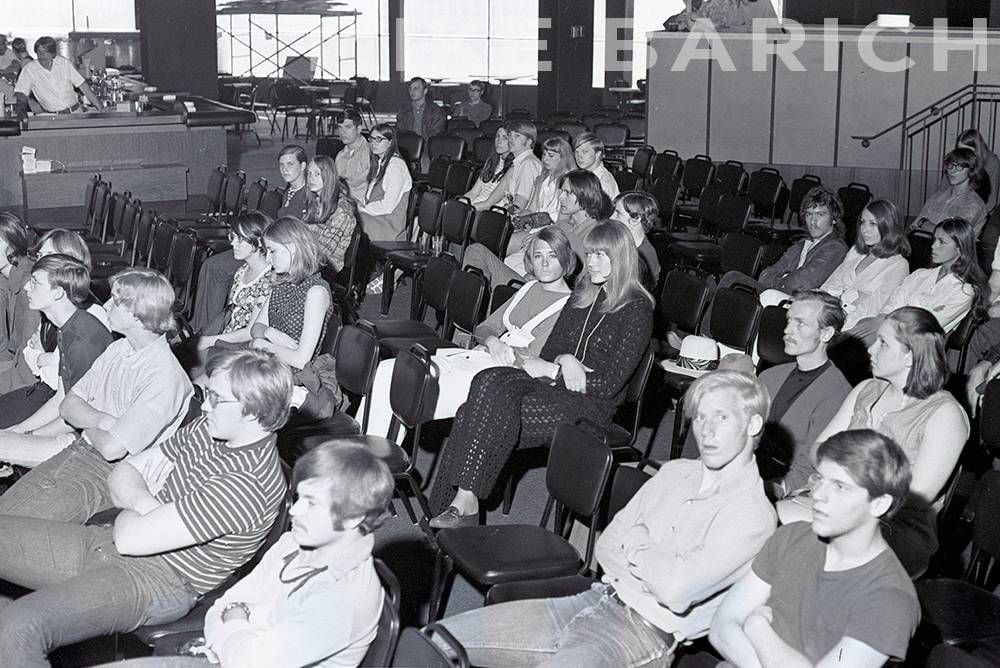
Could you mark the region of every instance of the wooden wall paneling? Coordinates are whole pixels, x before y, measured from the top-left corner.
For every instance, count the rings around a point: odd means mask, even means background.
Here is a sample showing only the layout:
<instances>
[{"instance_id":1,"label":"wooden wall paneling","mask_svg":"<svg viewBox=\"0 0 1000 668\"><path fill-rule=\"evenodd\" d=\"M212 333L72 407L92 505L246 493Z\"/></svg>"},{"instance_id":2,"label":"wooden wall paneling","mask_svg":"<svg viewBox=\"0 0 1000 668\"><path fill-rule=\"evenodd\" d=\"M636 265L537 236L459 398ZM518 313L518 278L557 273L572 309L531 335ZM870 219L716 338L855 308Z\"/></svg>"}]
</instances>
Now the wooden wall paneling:
<instances>
[{"instance_id":1,"label":"wooden wall paneling","mask_svg":"<svg viewBox=\"0 0 1000 668\"><path fill-rule=\"evenodd\" d=\"M838 73L823 71L824 46L822 42L807 41L795 54L807 71L802 72L792 71L779 60L777 66L775 86L775 127L773 143L773 161L781 163L833 164L837 123L837 97Z\"/></svg>"},{"instance_id":2,"label":"wooden wall paneling","mask_svg":"<svg viewBox=\"0 0 1000 668\"><path fill-rule=\"evenodd\" d=\"M666 33L650 34L650 44L656 55L656 65L648 70L647 93L648 141L659 150L673 149L686 158L706 151L706 130L709 113L708 104L709 66L705 60L693 60L684 71L674 72L670 69L683 43L683 39L670 36Z\"/></svg>"},{"instance_id":3,"label":"wooden wall paneling","mask_svg":"<svg viewBox=\"0 0 1000 668\"><path fill-rule=\"evenodd\" d=\"M885 72L877 70L861 59L855 39L844 43L841 83L841 109L837 164L844 166L859 166L893 168L898 169L901 143L901 129L888 134L873 142L870 148L864 148L860 141L852 139L852 135L865 136L878 133L901 120L904 109L905 72ZM882 60L893 61L906 57L906 45L904 41L886 40L876 45L876 53Z\"/></svg>"},{"instance_id":4,"label":"wooden wall paneling","mask_svg":"<svg viewBox=\"0 0 1000 668\"><path fill-rule=\"evenodd\" d=\"M750 64L752 60L752 43L750 39L730 39L725 41L725 48L736 66L736 72L724 72L718 61L713 61L710 96L711 104L709 154L714 157L718 155L741 161L768 161L770 153L772 85L772 70L769 65L765 71L754 71Z\"/></svg>"}]
</instances>

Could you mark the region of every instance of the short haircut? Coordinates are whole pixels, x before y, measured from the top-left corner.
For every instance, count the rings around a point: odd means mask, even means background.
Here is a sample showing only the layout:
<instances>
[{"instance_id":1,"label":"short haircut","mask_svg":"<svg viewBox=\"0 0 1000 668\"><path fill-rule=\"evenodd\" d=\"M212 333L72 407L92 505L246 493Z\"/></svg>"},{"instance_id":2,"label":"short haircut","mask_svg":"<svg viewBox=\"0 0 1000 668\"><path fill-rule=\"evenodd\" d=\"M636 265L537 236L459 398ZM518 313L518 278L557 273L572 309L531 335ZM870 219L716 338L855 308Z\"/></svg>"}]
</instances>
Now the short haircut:
<instances>
[{"instance_id":1,"label":"short haircut","mask_svg":"<svg viewBox=\"0 0 1000 668\"><path fill-rule=\"evenodd\" d=\"M156 270L144 268L127 268L110 277L111 297L127 308L138 319L145 329L158 334L173 332L177 326L173 311L176 296L173 288L165 276Z\"/></svg>"},{"instance_id":2,"label":"short haircut","mask_svg":"<svg viewBox=\"0 0 1000 668\"><path fill-rule=\"evenodd\" d=\"M429 88L426 80L422 77L418 76L414 76L409 80L408 85L412 85L414 83L420 83L423 87L425 91Z\"/></svg>"},{"instance_id":3,"label":"short haircut","mask_svg":"<svg viewBox=\"0 0 1000 668\"><path fill-rule=\"evenodd\" d=\"M66 294L67 298L80 309L87 301L90 294L90 274L89 269L83 262L76 258L65 254L56 253L43 257L36 261L32 268L31 273L45 272L50 286L62 288Z\"/></svg>"},{"instance_id":4,"label":"short haircut","mask_svg":"<svg viewBox=\"0 0 1000 668\"><path fill-rule=\"evenodd\" d=\"M574 196L575 196L580 207L594 220L601 221L608 219L613 211L610 199L603 190L599 178L588 170L576 169L563 175L558 184L560 188L566 183Z\"/></svg>"},{"instance_id":5,"label":"short haircut","mask_svg":"<svg viewBox=\"0 0 1000 668\"><path fill-rule=\"evenodd\" d=\"M659 211L657 202L650 194L640 191L628 191L619 194L614 200L613 205L621 202L625 210L633 220L638 220L644 232L648 232L659 219Z\"/></svg>"},{"instance_id":6,"label":"short haircut","mask_svg":"<svg viewBox=\"0 0 1000 668\"><path fill-rule=\"evenodd\" d=\"M207 373L209 377L222 372L228 373L230 385L234 396L241 403L243 415L251 415L255 417L261 428L269 432L274 432L284 426L288 418L294 380L291 368L272 353L253 349L225 350L217 355L210 356L207 366Z\"/></svg>"},{"instance_id":7,"label":"short haircut","mask_svg":"<svg viewBox=\"0 0 1000 668\"><path fill-rule=\"evenodd\" d=\"M906 500L911 482L910 463L904 451L894 440L870 429L858 429L838 432L819 445L817 451L817 461L827 461L838 465L846 470L854 482L866 490L872 499L887 495L892 498L892 504L882 519L891 518Z\"/></svg>"},{"instance_id":8,"label":"short haircut","mask_svg":"<svg viewBox=\"0 0 1000 668\"><path fill-rule=\"evenodd\" d=\"M792 301L810 301L819 303L821 307L818 316L818 323L821 328L833 327L835 335L841 332L846 321L846 316L841 301L828 293L818 290L797 290L792 295Z\"/></svg>"},{"instance_id":9,"label":"short haircut","mask_svg":"<svg viewBox=\"0 0 1000 668\"><path fill-rule=\"evenodd\" d=\"M516 132L530 139L532 147L537 140L537 129L534 123L528 120L517 119L506 122L504 126L508 133Z\"/></svg>"},{"instance_id":10,"label":"short haircut","mask_svg":"<svg viewBox=\"0 0 1000 668\"><path fill-rule=\"evenodd\" d=\"M755 415L760 416L763 422L767 420L771 404L771 398L766 387L753 376L732 370L717 370L706 374L695 380L685 394L683 407L686 415L692 417L703 398L710 392L724 389L734 392L740 400L742 410L747 417ZM755 436L755 443L759 441L761 434Z\"/></svg>"},{"instance_id":11,"label":"short haircut","mask_svg":"<svg viewBox=\"0 0 1000 668\"><path fill-rule=\"evenodd\" d=\"M369 534L379 527L385 519L395 486L393 477L386 463L364 446L344 441L326 441L298 457L293 470L292 479L293 490L305 480L319 480L324 482L331 499L330 512L335 530L343 530L344 521L356 518L363 518L357 529L363 534Z\"/></svg>"},{"instance_id":12,"label":"short haircut","mask_svg":"<svg viewBox=\"0 0 1000 668\"><path fill-rule=\"evenodd\" d=\"M9 261L16 265L18 259L26 255L31 244L31 234L20 217L10 211L0 212L0 236L8 247L7 256Z\"/></svg>"},{"instance_id":13,"label":"short haircut","mask_svg":"<svg viewBox=\"0 0 1000 668\"><path fill-rule=\"evenodd\" d=\"M911 250L910 244L896 206L892 201L884 199L877 199L870 202L864 209L874 217L880 236L880 241L871 248L871 253L878 258L887 258L898 254L908 258ZM858 233L854 246L857 252L863 255L870 251L863 241L862 235Z\"/></svg>"},{"instance_id":14,"label":"short haircut","mask_svg":"<svg viewBox=\"0 0 1000 668\"><path fill-rule=\"evenodd\" d=\"M49 241L55 252L73 257L84 263L89 270L92 266L90 250L82 236L77 232L61 228L56 228L48 231L39 238L34 247L34 253L37 255L44 244Z\"/></svg>"},{"instance_id":15,"label":"short haircut","mask_svg":"<svg viewBox=\"0 0 1000 668\"><path fill-rule=\"evenodd\" d=\"M904 348L911 352L912 363L904 389L905 395L920 399L927 398L942 389L948 378L948 368L945 347L946 336L942 327L934 316L923 308L908 306L897 309L888 315L886 322L891 323L895 331L896 337Z\"/></svg>"},{"instance_id":16,"label":"short haircut","mask_svg":"<svg viewBox=\"0 0 1000 668\"><path fill-rule=\"evenodd\" d=\"M315 235L304 222L294 217L286 216L277 220L266 229L264 235L265 240L293 249L289 270L286 274L278 275L279 279L297 284L318 271L321 263L322 252Z\"/></svg>"},{"instance_id":17,"label":"short haircut","mask_svg":"<svg viewBox=\"0 0 1000 668\"><path fill-rule=\"evenodd\" d=\"M54 56L57 55L57 44L55 39L49 36L42 36L37 39L34 44L33 49L37 54L40 51L44 51Z\"/></svg>"},{"instance_id":18,"label":"short haircut","mask_svg":"<svg viewBox=\"0 0 1000 668\"><path fill-rule=\"evenodd\" d=\"M298 163L308 163L309 159L306 151L301 145L290 144L292 145L285 145L279 152L278 159L286 155L294 155Z\"/></svg>"},{"instance_id":19,"label":"short haircut","mask_svg":"<svg viewBox=\"0 0 1000 668\"><path fill-rule=\"evenodd\" d=\"M353 107L349 107L337 115L337 122L342 123L349 120L357 127L363 127L363 123L361 115L357 108Z\"/></svg>"},{"instance_id":20,"label":"short haircut","mask_svg":"<svg viewBox=\"0 0 1000 668\"><path fill-rule=\"evenodd\" d=\"M265 230L274 222L267 214L257 210L243 212L239 214L231 225L231 230L234 234L248 243L252 246L259 252L264 252L263 238Z\"/></svg>"},{"instance_id":21,"label":"short haircut","mask_svg":"<svg viewBox=\"0 0 1000 668\"><path fill-rule=\"evenodd\" d=\"M562 268L564 277L573 275L576 269L577 257L571 246L568 238L564 231L556 226L551 225L542 228L537 234L530 236L524 250L524 261L525 267L531 267L533 272L533 264L531 258L535 245L539 242L547 243L556 256Z\"/></svg>"},{"instance_id":22,"label":"short haircut","mask_svg":"<svg viewBox=\"0 0 1000 668\"><path fill-rule=\"evenodd\" d=\"M485 92L487 86L485 82L481 80L476 79L469 81L469 88L476 87L481 91Z\"/></svg>"},{"instance_id":23,"label":"short haircut","mask_svg":"<svg viewBox=\"0 0 1000 668\"><path fill-rule=\"evenodd\" d=\"M959 146L946 154L943 163L945 170L950 165L957 165L975 172L978 166L978 161L976 152L972 149L964 146Z\"/></svg>"},{"instance_id":24,"label":"short haircut","mask_svg":"<svg viewBox=\"0 0 1000 668\"><path fill-rule=\"evenodd\" d=\"M603 154L605 147L603 140L595 134L591 132L582 132L575 137L573 141L573 147L574 151L583 146L591 146L595 152L599 152Z\"/></svg>"},{"instance_id":25,"label":"short haircut","mask_svg":"<svg viewBox=\"0 0 1000 668\"><path fill-rule=\"evenodd\" d=\"M843 205L839 196L832 190L823 186L817 186L808 191L801 203L799 211L800 216L804 221L806 212L810 209L824 207L828 209L831 217L836 226L843 220Z\"/></svg>"}]
</instances>

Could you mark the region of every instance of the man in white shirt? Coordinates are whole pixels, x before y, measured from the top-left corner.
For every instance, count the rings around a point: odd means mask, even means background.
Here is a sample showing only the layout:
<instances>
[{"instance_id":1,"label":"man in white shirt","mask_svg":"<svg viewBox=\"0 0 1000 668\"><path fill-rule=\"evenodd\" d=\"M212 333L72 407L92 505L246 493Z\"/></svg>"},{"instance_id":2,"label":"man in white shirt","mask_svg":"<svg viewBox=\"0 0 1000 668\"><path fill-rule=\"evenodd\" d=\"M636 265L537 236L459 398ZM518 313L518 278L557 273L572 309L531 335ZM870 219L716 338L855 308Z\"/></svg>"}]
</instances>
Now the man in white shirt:
<instances>
[{"instance_id":1,"label":"man in white shirt","mask_svg":"<svg viewBox=\"0 0 1000 668\"><path fill-rule=\"evenodd\" d=\"M537 130L534 124L529 121L518 120L509 122L505 125L508 135L511 153L515 157L510 169L507 182L506 203L515 211L521 210L527 205L535 182L542 170L542 165L539 159L534 155L533 147L537 137Z\"/></svg>"},{"instance_id":2,"label":"man in white shirt","mask_svg":"<svg viewBox=\"0 0 1000 668\"><path fill-rule=\"evenodd\" d=\"M609 199L614 200L620 193L618 185L610 171L603 164L604 143L596 134L585 132L578 135L573 142L574 154L578 167L594 173L601 183L602 190L608 195Z\"/></svg>"},{"instance_id":3,"label":"man in white shirt","mask_svg":"<svg viewBox=\"0 0 1000 668\"><path fill-rule=\"evenodd\" d=\"M353 108L348 108L338 118L339 139L343 142L344 147L335 158L338 175L346 180L352 197L357 203L364 203L367 190L371 159L371 151L367 139L362 135L363 123L359 112Z\"/></svg>"},{"instance_id":4,"label":"man in white shirt","mask_svg":"<svg viewBox=\"0 0 1000 668\"><path fill-rule=\"evenodd\" d=\"M53 38L45 36L38 39L34 46L37 59L24 65L15 86L15 93L19 101L28 104L32 111L39 113L69 113L81 108L76 90L81 91L93 107L101 108L102 104L86 82L69 61L56 53L56 43Z\"/></svg>"}]
</instances>

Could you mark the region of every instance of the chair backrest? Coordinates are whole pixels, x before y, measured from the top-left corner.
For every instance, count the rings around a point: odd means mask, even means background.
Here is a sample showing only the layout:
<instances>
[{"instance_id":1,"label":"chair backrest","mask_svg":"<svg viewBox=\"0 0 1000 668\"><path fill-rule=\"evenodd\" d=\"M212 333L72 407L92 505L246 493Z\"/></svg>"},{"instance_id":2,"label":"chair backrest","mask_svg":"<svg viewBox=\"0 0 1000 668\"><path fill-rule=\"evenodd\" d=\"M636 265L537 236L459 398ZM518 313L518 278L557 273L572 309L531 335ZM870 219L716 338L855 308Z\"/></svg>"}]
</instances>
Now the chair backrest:
<instances>
[{"instance_id":1,"label":"chair backrest","mask_svg":"<svg viewBox=\"0 0 1000 668\"><path fill-rule=\"evenodd\" d=\"M662 176L654 181L649 191L656 201L658 206L660 219L662 226L666 229L670 229L673 219L674 212L681 188L681 184L679 179L673 176Z\"/></svg>"},{"instance_id":2,"label":"chair backrest","mask_svg":"<svg viewBox=\"0 0 1000 668\"><path fill-rule=\"evenodd\" d=\"M366 397L370 395L379 361L379 343L371 328L345 325L338 331L335 353L337 381L344 390L355 397ZM370 402L366 401L364 414L361 421L362 433L366 433L370 414Z\"/></svg>"},{"instance_id":3,"label":"chair backrest","mask_svg":"<svg viewBox=\"0 0 1000 668\"><path fill-rule=\"evenodd\" d=\"M516 108L506 113L505 120L532 120L534 116L531 111L525 108Z\"/></svg>"},{"instance_id":4,"label":"chair backrest","mask_svg":"<svg viewBox=\"0 0 1000 668\"><path fill-rule=\"evenodd\" d=\"M169 267L170 251L174 236L177 232L177 227L174 221L160 218L157 222L153 232L149 255L147 259L147 267L166 273Z\"/></svg>"},{"instance_id":5,"label":"chair backrest","mask_svg":"<svg viewBox=\"0 0 1000 668\"><path fill-rule=\"evenodd\" d=\"M724 194L717 203L715 222L719 232L724 234L743 230L749 220L752 204L749 198L742 195Z\"/></svg>"},{"instance_id":6,"label":"chair backrest","mask_svg":"<svg viewBox=\"0 0 1000 668\"><path fill-rule=\"evenodd\" d=\"M630 140L634 141L638 140L640 141L644 139L646 135L646 118L643 116L625 115L618 119L619 123L626 126L629 130Z\"/></svg>"},{"instance_id":7,"label":"chair backrest","mask_svg":"<svg viewBox=\"0 0 1000 668\"><path fill-rule=\"evenodd\" d=\"M121 193L116 192L112 194L106 219L106 223L99 238L103 242L120 239L119 235L125 213L125 207L131 197L129 192Z\"/></svg>"},{"instance_id":8,"label":"chair backrest","mask_svg":"<svg viewBox=\"0 0 1000 668\"><path fill-rule=\"evenodd\" d=\"M135 239L130 260L130 264L134 266L142 266L147 264L149 253L157 218L155 210L148 208L142 211L136 226Z\"/></svg>"},{"instance_id":9,"label":"chair backrest","mask_svg":"<svg viewBox=\"0 0 1000 668\"><path fill-rule=\"evenodd\" d=\"M735 232L726 234L723 238L721 246L720 266L722 273L730 271L739 271L753 278L758 276L762 268L765 247L765 243L758 237L740 233Z\"/></svg>"},{"instance_id":10,"label":"chair backrest","mask_svg":"<svg viewBox=\"0 0 1000 668\"><path fill-rule=\"evenodd\" d=\"M281 207L283 197L281 192L277 189L271 189L264 194L261 200L259 210L273 219L277 217L278 212Z\"/></svg>"},{"instance_id":11,"label":"chair backrest","mask_svg":"<svg viewBox=\"0 0 1000 668\"><path fill-rule=\"evenodd\" d=\"M700 193L703 189L711 183L714 177L714 171L715 167L710 156L699 154L685 161L682 183L687 193L692 194Z\"/></svg>"},{"instance_id":12,"label":"chair backrest","mask_svg":"<svg viewBox=\"0 0 1000 668\"><path fill-rule=\"evenodd\" d=\"M420 171L413 168L414 163L418 168L425 149L424 137L412 131L401 131L396 133L397 145L401 155L405 161L411 165L411 170L416 171Z\"/></svg>"},{"instance_id":13,"label":"chair backrest","mask_svg":"<svg viewBox=\"0 0 1000 668\"><path fill-rule=\"evenodd\" d=\"M359 665L364 668L382 668L388 665L395 651L399 636L400 624L399 612L400 608L400 588L398 580L386 564L379 559L375 557L374 565L383 588L384 599L375 637Z\"/></svg>"},{"instance_id":14,"label":"chair backrest","mask_svg":"<svg viewBox=\"0 0 1000 668\"><path fill-rule=\"evenodd\" d=\"M979 435L984 449L995 457L1000 456L1000 379L994 379L987 384L982 401L982 406L979 412Z\"/></svg>"},{"instance_id":15,"label":"chair backrest","mask_svg":"<svg viewBox=\"0 0 1000 668\"><path fill-rule=\"evenodd\" d=\"M427 350L419 344L414 344L411 349L401 352L396 356L390 386L390 405L394 416L388 436L392 441L396 439L399 423L411 430L433 418L438 395L438 369ZM419 439L414 435L415 443Z\"/></svg>"},{"instance_id":16,"label":"chair backrest","mask_svg":"<svg viewBox=\"0 0 1000 668\"><path fill-rule=\"evenodd\" d=\"M89 228L90 222L92 217L94 204L94 196L98 185L101 181L101 175L95 172L88 180L85 186L83 201L84 212L83 223L83 228Z\"/></svg>"},{"instance_id":17,"label":"chair backrest","mask_svg":"<svg viewBox=\"0 0 1000 668\"><path fill-rule=\"evenodd\" d=\"M518 280L516 285L512 284L513 282L506 284L500 284L493 287L490 301L489 312L493 313L501 306L511 299L524 283Z\"/></svg>"},{"instance_id":18,"label":"chair backrest","mask_svg":"<svg viewBox=\"0 0 1000 668\"><path fill-rule=\"evenodd\" d=\"M698 217L701 222L709 225L713 228L717 227L718 206L726 191L720 186L712 184L708 185L701 189L698 204Z\"/></svg>"},{"instance_id":19,"label":"chair backrest","mask_svg":"<svg viewBox=\"0 0 1000 668\"><path fill-rule=\"evenodd\" d=\"M469 127L462 127L454 129L449 129L449 133L461 138L465 143L466 146L463 155L467 155L472 153L474 149L474 145L476 140L483 137L482 131L473 125Z\"/></svg>"},{"instance_id":20,"label":"chair backrest","mask_svg":"<svg viewBox=\"0 0 1000 668\"><path fill-rule=\"evenodd\" d=\"M872 194L868 186L860 183L853 182L846 186L839 188L837 192L842 202L844 211L842 220L846 231L845 237L849 243L854 239L859 218L862 211L872 199Z\"/></svg>"},{"instance_id":21,"label":"chair backrest","mask_svg":"<svg viewBox=\"0 0 1000 668\"><path fill-rule=\"evenodd\" d=\"M654 149L647 144L638 148L634 154L631 169L634 173L638 174L640 178L644 179L648 177L652 168L653 161L655 160L656 154Z\"/></svg>"},{"instance_id":22,"label":"chair backrest","mask_svg":"<svg viewBox=\"0 0 1000 668\"><path fill-rule=\"evenodd\" d=\"M457 264L453 259L447 256L430 258L421 273L422 297L423 301L441 316L447 307L448 297L453 273L458 269Z\"/></svg>"},{"instance_id":23,"label":"chair backrest","mask_svg":"<svg viewBox=\"0 0 1000 668\"><path fill-rule=\"evenodd\" d=\"M455 255L460 261L465 248L469 243L471 228L476 210L467 200L451 199L443 203L439 213L441 233L447 242L459 246L461 250Z\"/></svg>"},{"instance_id":24,"label":"chair backrest","mask_svg":"<svg viewBox=\"0 0 1000 668\"><path fill-rule=\"evenodd\" d=\"M554 127L563 122L573 122L577 121L577 117L573 112L555 111L546 117L545 122L547 126Z\"/></svg>"},{"instance_id":25,"label":"chair backrest","mask_svg":"<svg viewBox=\"0 0 1000 668\"><path fill-rule=\"evenodd\" d=\"M793 181L791 186L789 198L788 209L791 216L798 216L802 202L809 191L816 187L822 185L820 177L810 174L804 174Z\"/></svg>"},{"instance_id":26,"label":"chair backrest","mask_svg":"<svg viewBox=\"0 0 1000 668\"><path fill-rule=\"evenodd\" d=\"M505 121L497 119L487 119L480 122L479 127L485 135L489 136L492 143L492 138L500 128L504 125Z\"/></svg>"},{"instance_id":27,"label":"chair backrest","mask_svg":"<svg viewBox=\"0 0 1000 668\"><path fill-rule=\"evenodd\" d=\"M318 137L315 151L316 155L324 155L335 159L339 152L344 149L344 144L340 139L332 137Z\"/></svg>"},{"instance_id":28,"label":"chair backrest","mask_svg":"<svg viewBox=\"0 0 1000 668\"><path fill-rule=\"evenodd\" d=\"M102 181L95 186L94 203L92 210L92 215L88 226L89 230L89 234L92 238L99 239L103 236L109 211L112 196L111 191L111 183Z\"/></svg>"},{"instance_id":29,"label":"chair backrest","mask_svg":"<svg viewBox=\"0 0 1000 668\"><path fill-rule=\"evenodd\" d=\"M225 215L230 216L234 215L239 211L243 196L246 179L246 174L241 169L235 173L229 174L226 180L223 195L223 200L221 206L222 211Z\"/></svg>"},{"instance_id":30,"label":"chair backrest","mask_svg":"<svg viewBox=\"0 0 1000 668\"><path fill-rule=\"evenodd\" d=\"M678 269L673 269L665 276L659 304L660 312L665 320L686 332L693 333L697 331L711 297L711 287L706 279L690 274Z\"/></svg>"},{"instance_id":31,"label":"chair backrest","mask_svg":"<svg viewBox=\"0 0 1000 668\"><path fill-rule=\"evenodd\" d=\"M776 169L764 167L753 172L750 176L748 190L748 195L752 202L756 215L773 219L778 217L779 201L784 184L781 174Z\"/></svg>"},{"instance_id":32,"label":"chair backrest","mask_svg":"<svg viewBox=\"0 0 1000 668\"><path fill-rule=\"evenodd\" d=\"M748 180L748 175L741 162L732 160L729 160L717 166L713 182L723 187L728 194L741 194L746 188Z\"/></svg>"},{"instance_id":33,"label":"chair backrest","mask_svg":"<svg viewBox=\"0 0 1000 668\"><path fill-rule=\"evenodd\" d=\"M618 466L613 477L609 495L608 512L608 520L612 519L619 511L625 507L638 491L652 476L643 470L629 466Z\"/></svg>"},{"instance_id":34,"label":"chair backrest","mask_svg":"<svg viewBox=\"0 0 1000 668\"><path fill-rule=\"evenodd\" d=\"M194 284L197 278L194 272L195 258L199 244L196 232L190 228L177 231L171 244L166 276L173 286L184 315L188 314L193 303L194 295Z\"/></svg>"},{"instance_id":35,"label":"chair backrest","mask_svg":"<svg viewBox=\"0 0 1000 668\"><path fill-rule=\"evenodd\" d=\"M490 209L478 212L471 235L471 240L484 246L498 257L505 257L508 244L513 233L513 227L508 214L505 210L497 208Z\"/></svg>"},{"instance_id":36,"label":"chair backrest","mask_svg":"<svg viewBox=\"0 0 1000 668\"><path fill-rule=\"evenodd\" d=\"M473 140L472 148L473 152L473 160L479 164L484 164L494 153L494 136L481 136Z\"/></svg>"},{"instance_id":37,"label":"chair backrest","mask_svg":"<svg viewBox=\"0 0 1000 668\"><path fill-rule=\"evenodd\" d=\"M590 566L597 523L593 519L599 508L610 473L613 457L610 449L603 439L596 436L587 429L580 426L563 423L557 426L552 438L546 473L546 484L550 497L542 521L542 527L547 524L553 501L560 506L555 515L555 530L561 534L566 530L564 508L570 515L591 519L584 562L585 566Z\"/></svg>"},{"instance_id":38,"label":"chair backrest","mask_svg":"<svg viewBox=\"0 0 1000 668\"><path fill-rule=\"evenodd\" d=\"M543 143L550 139L559 137L565 139L568 143L572 143L572 137L567 133L561 130L553 128L546 128L537 131L537 135L535 145L535 151L537 155L541 154Z\"/></svg>"},{"instance_id":39,"label":"chair backrest","mask_svg":"<svg viewBox=\"0 0 1000 668\"><path fill-rule=\"evenodd\" d=\"M118 232L118 235L122 242L122 246L121 257L129 256L133 251L138 224L138 222L142 214L142 203L137 199L131 199L126 203Z\"/></svg>"},{"instance_id":40,"label":"chair backrest","mask_svg":"<svg viewBox=\"0 0 1000 668\"><path fill-rule=\"evenodd\" d=\"M465 129L478 129L474 121L464 116L459 116L457 117L453 117L447 121L446 126L448 132L454 134L456 130Z\"/></svg>"},{"instance_id":41,"label":"chair backrest","mask_svg":"<svg viewBox=\"0 0 1000 668\"><path fill-rule=\"evenodd\" d=\"M668 149L663 151L656 156L653 162L652 169L650 177L655 180L664 177L671 177L680 179L683 171L683 163L678 154L674 151Z\"/></svg>"},{"instance_id":42,"label":"chair backrest","mask_svg":"<svg viewBox=\"0 0 1000 668\"><path fill-rule=\"evenodd\" d=\"M477 171L476 167L469 162L464 161L450 162L448 169L443 188L446 197L454 197L462 195L471 189L476 176Z\"/></svg>"},{"instance_id":43,"label":"chair backrest","mask_svg":"<svg viewBox=\"0 0 1000 668\"><path fill-rule=\"evenodd\" d=\"M963 318L955 329L946 337L946 351L957 351L959 356L957 364L953 368L959 370L964 369L969 346L973 337L979 325L979 320L976 309L971 309Z\"/></svg>"},{"instance_id":44,"label":"chair backrest","mask_svg":"<svg viewBox=\"0 0 1000 668\"><path fill-rule=\"evenodd\" d=\"M465 141L459 136L451 134L432 136L428 141L428 154L431 159L440 156L445 156L454 161L462 160L464 156L465 145Z\"/></svg>"},{"instance_id":45,"label":"chair backrest","mask_svg":"<svg viewBox=\"0 0 1000 668\"><path fill-rule=\"evenodd\" d=\"M441 155L431 159L426 177L426 181L428 186L433 189L440 190L444 189L449 168L452 161L448 156Z\"/></svg>"},{"instance_id":46,"label":"chair backrest","mask_svg":"<svg viewBox=\"0 0 1000 668\"><path fill-rule=\"evenodd\" d=\"M616 120L609 115L604 113L584 114L581 119L582 124L586 126L591 131L596 133L596 126L604 124L611 124Z\"/></svg>"},{"instance_id":47,"label":"chair backrest","mask_svg":"<svg viewBox=\"0 0 1000 668\"><path fill-rule=\"evenodd\" d=\"M602 141L605 146L605 151L624 148L628 141L629 137L629 128L621 123L610 122L608 123L600 123L594 126L593 131Z\"/></svg>"},{"instance_id":48,"label":"chair backrest","mask_svg":"<svg viewBox=\"0 0 1000 668\"><path fill-rule=\"evenodd\" d=\"M392 666L408 668L419 666L423 668L466 668L470 665L467 653L464 648L446 628L435 622L421 629L410 627L404 629L397 644ZM436 640L431 636L438 636Z\"/></svg>"},{"instance_id":49,"label":"chair backrest","mask_svg":"<svg viewBox=\"0 0 1000 668\"><path fill-rule=\"evenodd\" d=\"M933 242L933 233L923 230L914 230L908 234L908 238L911 248L911 252L908 259L911 272L917 269L930 267L932 263L931 249Z\"/></svg>"},{"instance_id":50,"label":"chair backrest","mask_svg":"<svg viewBox=\"0 0 1000 668\"><path fill-rule=\"evenodd\" d=\"M713 305L709 325L709 335L720 343L744 352L749 353L758 330L762 307L756 295L740 286L718 288L713 299Z\"/></svg>"},{"instance_id":51,"label":"chair backrest","mask_svg":"<svg viewBox=\"0 0 1000 668\"><path fill-rule=\"evenodd\" d=\"M484 317L486 309L486 298L488 291L488 285L486 279L479 270L471 267L461 271L457 271L452 275L447 302L447 321L444 338L451 339L456 327L467 333L471 333Z\"/></svg>"},{"instance_id":52,"label":"chair backrest","mask_svg":"<svg viewBox=\"0 0 1000 668\"><path fill-rule=\"evenodd\" d=\"M788 355L784 349L784 331L787 324L787 311L785 307L778 305L769 305L762 310L758 332L758 340L757 349L762 364L760 368L782 364L794 361L794 356Z\"/></svg>"},{"instance_id":53,"label":"chair backrest","mask_svg":"<svg viewBox=\"0 0 1000 668\"><path fill-rule=\"evenodd\" d=\"M972 535L972 553L964 578L969 582L992 591L1000 577L1000 571L997 567L997 563L1000 558L1000 522L996 521L1000 513L1000 471L991 470L984 473L977 484L973 497L970 503L975 510Z\"/></svg>"},{"instance_id":54,"label":"chair backrest","mask_svg":"<svg viewBox=\"0 0 1000 668\"><path fill-rule=\"evenodd\" d=\"M426 235L435 236L440 233L440 212L442 205L443 198L443 193L437 190L428 190L422 193L418 207L417 220L418 226L421 233Z\"/></svg>"},{"instance_id":55,"label":"chair backrest","mask_svg":"<svg viewBox=\"0 0 1000 668\"><path fill-rule=\"evenodd\" d=\"M263 199L267 190L267 180L263 176L254 181L247 188L245 202L245 208L248 210L259 210Z\"/></svg>"},{"instance_id":56,"label":"chair backrest","mask_svg":"<svg viewBox=\"0 0 1000 668\"><path fill-rule=\"evenodd\" d=\"M574 141L577 136L589 130L588 126L578 121L569 121L560 123L556 127L556 129L567 133Z\"/></svg>"},{"instance_id":57,"label":"chair backrest","mask_svg":"<svg viewBox=\"0 0 1000 668\"><path fill-rule=\"evenodd\" d=\"M212 214L219 213L221 207L224 188L227 176L227 169L225 165L221 165L210 173L207 181L205 194L208 200L208 206L205 213Z\"/></svg>"}]
</instances>

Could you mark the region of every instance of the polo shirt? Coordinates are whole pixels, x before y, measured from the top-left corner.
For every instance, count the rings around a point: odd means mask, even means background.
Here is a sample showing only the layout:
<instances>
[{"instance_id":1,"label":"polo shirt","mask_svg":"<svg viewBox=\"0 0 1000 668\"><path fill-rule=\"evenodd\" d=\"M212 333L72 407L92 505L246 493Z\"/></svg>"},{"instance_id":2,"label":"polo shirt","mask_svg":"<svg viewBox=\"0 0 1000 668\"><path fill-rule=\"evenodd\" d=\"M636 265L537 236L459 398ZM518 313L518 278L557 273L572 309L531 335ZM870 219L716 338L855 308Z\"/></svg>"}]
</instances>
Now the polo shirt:
<instances>
[{"instance_id":1,"label":"polo shirt","mask_svg":"<svg viewBox=\"0 0 1000 668\"><path fill-rule=\"evenodd\" d=\"M52 62L52 69L48 70L35 60L24 65L15 86L15 92L27 96L33 94L41 106L48 112L59 112L74 106L79 100L76 90L85 80L67 59L57 55Z\"/></svg>"}]
</instances>

